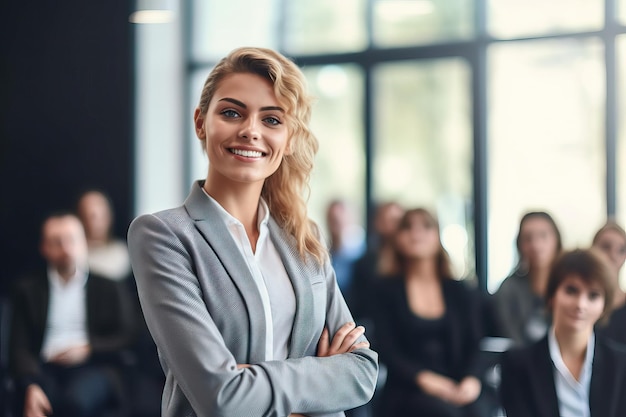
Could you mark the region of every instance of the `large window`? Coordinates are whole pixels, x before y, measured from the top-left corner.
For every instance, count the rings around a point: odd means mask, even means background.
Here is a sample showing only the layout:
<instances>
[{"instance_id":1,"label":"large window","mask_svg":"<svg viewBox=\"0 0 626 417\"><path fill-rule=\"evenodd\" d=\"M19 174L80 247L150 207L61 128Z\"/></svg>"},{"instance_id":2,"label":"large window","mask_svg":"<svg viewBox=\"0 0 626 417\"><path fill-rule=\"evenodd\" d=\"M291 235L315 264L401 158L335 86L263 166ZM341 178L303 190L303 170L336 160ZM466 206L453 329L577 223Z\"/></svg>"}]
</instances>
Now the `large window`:
<instances>
[{"instance_id":1,"label":"large window","mask_svg":"<svg viewBox=\"0 0 626 417\"><path fill-rule=\"evenodd\" d=\"M474 271L473 248L467 244L473 241L471 212L472 200L471 165L472 157L470 99L470 75L466 61L456 58L435 60L399 62L381 64L374 69L374 98L373 103L375 123L373 157L373 197L375 201L396 201L407 207L423 206L439 214L444 244L450 253L458 276L464 276Z\"/></svg>"},{"instance_id":2,"label":"large window","mask_svg":"<svg viewBox=\"0 0 626 417\"><path fill-rule=\"evenodd\" d=\"M619 191L617 194L617 212L616 219L622 226L626 225L626 190L626 160L626 119L622 116L618 116L617 121L618 130L616 163L617 163L617 188ZM617 114L622 115L626 113L626 35L619 35L617 43L617 52L618 86L618 93ZM622 270L621 282L622 288L626 289L626 266ZM626 9L626 0L622 1L623 9Z\"/></svg>"},{"instance_id":3,"label":"large window","mask_svg":"<svg viewBox=\"0 0 626 417\"><path fill-rule=\"evenodd\" d=\"M373 13L373 41L378 47L423 44L470 37L473 33L474 23L472 19L467 18L473 14L473 0L453 0L441 1L419 0L412 1L400 0L374 0Z\"/></svg>"},{"instance_id":4,"label":"large window","mask_svg":"<svg viewBox=\"0 0 626 417\"><path fill-rule=\"evenodd\" d=\"M204 176L207 162L193 134L191 115L205 77L219 58L237 46L252 45L278 48L302 67L316 101L311 125L321 144L311 182L309 206L312 218L323 225L325 208L332 199L343 198L355 205L363 228L375 202L395 200L409 207L426 206L440 217L443 239L460 277L476 275L483 288L495 291L516 261L514 242L520 217L527 210L547 210L560 225L566 247L587 246L597 228L611 215L626 224L626 123L621 116L626 108L626 0L324 0L194 1L186 2L189 25L188 65L187 152L188 179Z\"/></svg>"},{"instance_id":5,"label":"large window","mask_svg":"<svg viewBox=\"0 0 626 417\"><path fill-rule=\"evenodd\" d=\"M496 44L489 49L489 130L488 134L489 174L489 263L490 289L495 289L517 261L514 257L514 239L521 216L527 211L546 210L552 214L560 227L566 247L588 245L594 232L604 221L606 217L604 123L605 86L602 44L599 39L592 38L583 40L554 40Z\"/></svg>"},{"instance_id":6,"label":"large window","mask_svg":"<svg viewBox=\"0 0 626 417\"><path fill-rule=\"evenodd\" d=\"M497 37L510 38L543 35L550 35L558 33L594 31L602 29L604 22L604 0L527 0L523 1L517 0L488 0L488 26L490 33Z\"/></svg>"},{"instance_id":7,"label":"large window","mask_svg":"<svg viewBox=\"0 0 626 417\"><path fill-rule=\"evenodd\" d=\"M360 224L364 224L365 214L365 188L354 185L364 183L365 169L365 151L362 145L363 127L360 105L363 101L363 71L356 65L326 65L315 67L305 67L304 72L308 80L309 91L317 98L313 109L311 125L320 145L311 179L311 191L309 206L313 219L321 225L325 225L325 213L327 204L334 199L343 199L353 206Z\"/></svg>"}]
</instances>

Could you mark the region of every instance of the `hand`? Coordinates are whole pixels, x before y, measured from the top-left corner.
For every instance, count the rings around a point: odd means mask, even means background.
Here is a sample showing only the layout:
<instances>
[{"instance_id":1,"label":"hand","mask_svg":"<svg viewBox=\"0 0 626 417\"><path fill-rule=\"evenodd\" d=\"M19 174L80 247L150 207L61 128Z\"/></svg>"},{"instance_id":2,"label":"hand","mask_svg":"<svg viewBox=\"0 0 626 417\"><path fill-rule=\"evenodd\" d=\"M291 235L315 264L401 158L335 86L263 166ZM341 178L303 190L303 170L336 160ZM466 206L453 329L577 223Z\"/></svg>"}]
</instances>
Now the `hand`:
<instances>
[{"instance_id":1,"label":"hand","mask_svg":"<svg viewBox=\"0 0 626 417\"><path fill-rule=\"evenodd\" d=\"M53 411L48 398L39 385L35 384L30 384L27 388L25 396L24 411L23 417L42 417L47 415L51 415Z\"/></svg>"},{"instance_id":2,"label":"hand","mask_svg":"<svg viewBox=\"0 0 626 417\"><path fill-rule=\"evenodd\" d=\"M91 348L89 344L84 345L74 346L63 351L53 356L49 361L58 364L68 366L77 365L85 362L89 357L91 353Z\"/></svg>"},{"instance_id":3,"label":"hand","mask_svg":"<svg viewBox=\"0 0 626 417\"><path fill-rule=\"evenodd\" d=\"M322 357L332 356L337 354L348 353L360 348L367 348L371 345L367 341L356 343L357 339L364 334L365 330L363 326L355 326L355 323L349 322L340 327L333 337L332 342L330 340L328 328L325 327L318 343L317 356Z\"/></svg>"},{"instance_id":4,"label":"hand","mask_svg":"<svg viewBox=\"0 0 626 417\"><path fill-rule=\"evenodd\" d=\"M420 371L416 377L416 384L426 393L447 402L452 402L456 397L458 388L456 382L452 379L431 371Z\"/></svg>"},{"instance_id":5,"label":"hand","mask_svg":"<svg viewBox=\"0 0 626 417\"><path fill-rule=\"evenodd\" d=\"M481 383L476 377L468 376L463 379L457 386L457 394L455 404L461 406L469 404L473 402L477 399L480 394L481 390Z\"/></svg>"}]
</instances>

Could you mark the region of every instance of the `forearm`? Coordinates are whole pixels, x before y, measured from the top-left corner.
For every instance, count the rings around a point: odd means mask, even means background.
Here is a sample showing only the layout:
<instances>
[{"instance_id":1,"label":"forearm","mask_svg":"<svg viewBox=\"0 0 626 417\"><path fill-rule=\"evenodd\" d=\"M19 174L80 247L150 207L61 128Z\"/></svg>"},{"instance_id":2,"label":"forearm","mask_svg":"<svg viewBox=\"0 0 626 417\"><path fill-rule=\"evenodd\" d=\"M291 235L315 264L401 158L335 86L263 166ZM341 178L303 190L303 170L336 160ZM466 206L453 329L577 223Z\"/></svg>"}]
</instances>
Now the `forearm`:
<instances>
[{"instance_id":1,"label":"forearm","mask_svg":"<svg viewBox=\"0 0 626 417\"><path fill-rule=\"evenodd\" d=\"M266 362L258 365L264 368L272 381L281 381L276 385L272 385L272 393L277 402L289 402L290 411L306 414L328 413L350 409L362 405L370 400L374 392L378 371L377 354L369 349L359 349L354 352L326 357L316 357L308 356L303 358Z\"/></svg>"}]
</instances>

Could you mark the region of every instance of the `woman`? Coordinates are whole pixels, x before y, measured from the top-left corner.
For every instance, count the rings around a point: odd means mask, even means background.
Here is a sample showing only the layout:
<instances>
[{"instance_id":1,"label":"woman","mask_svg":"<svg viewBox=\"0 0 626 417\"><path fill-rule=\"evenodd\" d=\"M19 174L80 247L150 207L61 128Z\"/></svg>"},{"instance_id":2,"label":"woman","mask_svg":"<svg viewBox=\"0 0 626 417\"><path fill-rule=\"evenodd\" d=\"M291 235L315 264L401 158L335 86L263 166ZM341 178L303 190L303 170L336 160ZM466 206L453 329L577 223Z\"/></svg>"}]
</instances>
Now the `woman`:
<instances>
[{"instance_id":1,"label":"woman","mask_svg":"<svg viewBox=\"0 0 626 417\"><path fill-rule=\"evenodd\" d=\"M463 283L452 279L448 256L441 243L437 221L427 210L417 208L407 211L400 222L395 238L397 265L394 276L379 282L378 296L380 307L376 329L382 361L389 369L382 400L382 416L463 416L474 415L469 407L478 397L481 391L481 384L476 375L476 361L481 335L479 310L476 297Z\"/></svg>"},{"instance_id":2,"label":"woman","mask_svg":"<svg viewBox=\"0 0 626 417\"><path fill-rule=\"evenodd\" d=\"M533 345L508 351L503 356L501 366L502 377L501 388L501 398L508 417L588 416L597 417L622 417L626 406L626 352L594 335L594 325L610 315L614 294L614 280L603 259L591 250L576 250L564 254L556 261L549 278L546 293L546 305L552 316L552 327L544 338Z\"/></svg>"},{"instance_id":3,"label":"woman","mask_svg":"<svg viewBox=\"0 0 626 417\"><path fill-rule=\"evenodd\" d=\"M611 315L610 320L607 326L599 330L608 337L618 342L626 345L626 293L620 289L619 282L620 272L626 260L626 231L615 222L607 222L596 234L593 240L592 246L602 252L608 258L616 288L616 295L614 298L613 308L615 309Z\"/></svg>"},{"instance_id":4,"label":"woman","mask_svg":"<svg viewBox=\"0 0 626 417\"><path fill-rule=\"evenodd\" d=\"M529 212L522 217L516 242L519 256L519 262L513 273L505 279L493 298L494 307L499 335L510 339L517 345L527 345L542 338L546 333L549 324L543 306L544 295L551 265L562 249L562 244L560 232L553 218L547 212Z\"/></svg>"},{"instance_id":5,"label":"woman","mask_svg":"<svg viewBox=\"0 0 626 417\"><path fill-rule=\"evenodd\" d=\"M241 47L220 61L207 78L194 117L195 129L209 160L207 179L196 182L182 207L136 218L129 230L130 255L147 324L157 344L166 376L162 405L163 416L286 416L293 413L340 416L343 411L360 405L371 399L377 376L377 354L370 350L362 326L356 327L336 284L335 276L317 229L308 219L303 195L318 145L308 126L311 102L305 91L303 75L296 65L272 50Z\"/></svg>"},{"instance_id":6,"label":"woman","mask_svg":"<svg viewBox=\"0 0 626 417\"><path fill-rule=\"evenodd\" d=\"M125 242L112 236L113 220L113 211L111 202L105 194L96 190L90 190L80 196L77 206L77 213L84 226L89 249L89 255L88 259L90 271L114 280L124 280L130 277L131 269L127 247Z\"/></svg>"}]
</instances>

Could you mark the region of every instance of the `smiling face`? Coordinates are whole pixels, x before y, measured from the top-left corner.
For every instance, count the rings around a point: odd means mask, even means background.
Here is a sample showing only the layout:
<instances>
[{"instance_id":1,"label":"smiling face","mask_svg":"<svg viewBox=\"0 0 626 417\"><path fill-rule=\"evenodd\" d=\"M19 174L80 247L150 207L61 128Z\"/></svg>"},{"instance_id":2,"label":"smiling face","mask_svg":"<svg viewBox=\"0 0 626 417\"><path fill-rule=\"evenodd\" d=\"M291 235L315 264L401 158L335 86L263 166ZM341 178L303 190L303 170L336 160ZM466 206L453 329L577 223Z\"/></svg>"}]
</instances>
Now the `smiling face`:
<instances>
[{"instance_id":1,"label":"smiling face","mask_svg":"<svg viewBox=\"0 0 626 417\"><path fill-rule=\"evenodd\" d=\"M603 314L605 305L605 297L604 290L598 282L588 282L582 279L579 275L573 274L569 274L563 279L550 303L552 309L554 326L558 331L573 332L586 332L591 333L593 327Z\"/></svg>"},{"instance_id":2,"label":"smiling face","mask_svg":"<svg viewBox=\"0 0 626 417\"><path fill-rule=\"evenodd\" d=\"M286 114L275 95L272 82L258 75L250 73L236 73L223 77L210 102L206 115L197 109L194 117L197 136L202 140L209 160L209 172L207 178L207 191L212 187L238 186L242 184L256 184L262 187L264 180L273 174L281 164L284 155L288 155L289 135L286 120Z\"/></svg>"}]
</instances>

